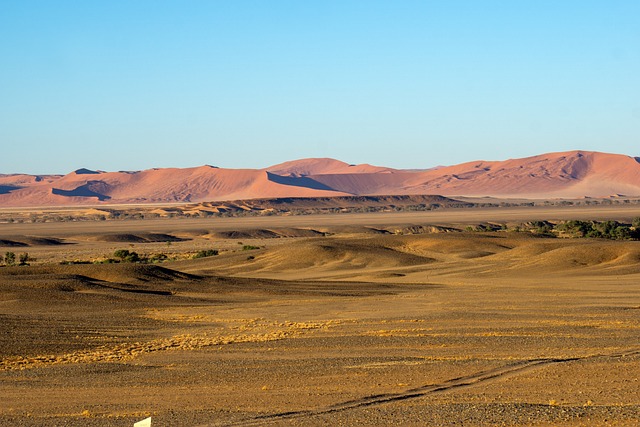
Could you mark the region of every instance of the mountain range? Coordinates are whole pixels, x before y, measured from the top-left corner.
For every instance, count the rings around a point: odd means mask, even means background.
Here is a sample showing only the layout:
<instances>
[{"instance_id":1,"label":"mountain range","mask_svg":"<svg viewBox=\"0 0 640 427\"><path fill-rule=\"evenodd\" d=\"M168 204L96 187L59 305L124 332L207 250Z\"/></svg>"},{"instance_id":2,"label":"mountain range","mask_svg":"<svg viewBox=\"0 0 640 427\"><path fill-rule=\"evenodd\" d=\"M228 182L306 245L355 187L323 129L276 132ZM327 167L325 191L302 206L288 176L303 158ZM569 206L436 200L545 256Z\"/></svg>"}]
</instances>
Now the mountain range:
<instances>
[{"instance_id":1,"label":"mountain range","mask_svg":"<svg viewBox=\"0 0 640 427\"><path fill-rule=\"evenodd\" d=\"M365 164L353 165L329 158L318 158L290 161L262 169L225 169L207 165L193 168L156 168L147 170L110 172L80 169L65 175L0 174L0 207L58 206L73 205L192 202L293 197L320 197L366 195L401 195L434 194L446 196L486 196L508 198L569 198L623 196L640 196L640 157L588 151L570 151L502 161L477 161L422 170L404 170Z\"/></svg>"}]
</instances>

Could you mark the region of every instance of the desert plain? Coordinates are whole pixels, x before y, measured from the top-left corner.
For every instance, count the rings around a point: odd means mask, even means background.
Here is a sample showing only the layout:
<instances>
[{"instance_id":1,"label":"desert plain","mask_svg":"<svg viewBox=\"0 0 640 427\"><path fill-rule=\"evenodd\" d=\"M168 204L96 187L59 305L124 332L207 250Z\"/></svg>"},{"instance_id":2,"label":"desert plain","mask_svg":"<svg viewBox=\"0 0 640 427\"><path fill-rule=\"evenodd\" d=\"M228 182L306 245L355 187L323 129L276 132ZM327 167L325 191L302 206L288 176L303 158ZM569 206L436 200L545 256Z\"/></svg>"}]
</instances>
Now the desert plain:
<instances>
[{"instance_id":1,"label":"desert plain","mask_svg":"<svg viewBox=\"0 0 640 427\"><path fill-rule=\"evenodd\" d=\"M577 238L554 238L510 230L508 225L528 221L582 219L629 221L640 216L639 205L622 206L443 209L434 211L230 218L185 218L0 224L1 252L29 253L29 266L0 267L0 426L129 426L150 415L154 426L366 425L447 426L635 426L640 425L640 241ZM166 255L159 263L103 263L121 249L149 257ZM194 258L199 251L217 249L218 255ZM477 224L495 224L495 231L477 231Z\"/></svg>"}]
</instances>

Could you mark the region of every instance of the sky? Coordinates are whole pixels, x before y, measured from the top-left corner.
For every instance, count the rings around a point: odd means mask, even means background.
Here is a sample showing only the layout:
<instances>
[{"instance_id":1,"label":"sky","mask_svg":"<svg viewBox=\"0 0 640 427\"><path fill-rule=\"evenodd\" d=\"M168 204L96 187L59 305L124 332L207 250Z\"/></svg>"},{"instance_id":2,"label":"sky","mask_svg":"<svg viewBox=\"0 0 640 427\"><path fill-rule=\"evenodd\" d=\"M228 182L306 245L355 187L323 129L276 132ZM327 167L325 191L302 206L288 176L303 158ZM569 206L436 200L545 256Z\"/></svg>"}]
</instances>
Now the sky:
<instances>
[{"instance_id":1,"label":"sky","mask_svg":"<svg viewBox=\"0 0 640 427\"><path fill-rule=\"evenodd\" d=\"M260 168L290 160L312 157L331 157L350 163L367 163L398 168L426 168L478 160L501 160L576 149L640 155L640 1L538 0L533 1L487 0L384 0L253 0L145 0L73 1L3 0L0 4L0 173L65 173L83 167L108 171L210 165L228 168Z\"/></svg>"}]
</instances>

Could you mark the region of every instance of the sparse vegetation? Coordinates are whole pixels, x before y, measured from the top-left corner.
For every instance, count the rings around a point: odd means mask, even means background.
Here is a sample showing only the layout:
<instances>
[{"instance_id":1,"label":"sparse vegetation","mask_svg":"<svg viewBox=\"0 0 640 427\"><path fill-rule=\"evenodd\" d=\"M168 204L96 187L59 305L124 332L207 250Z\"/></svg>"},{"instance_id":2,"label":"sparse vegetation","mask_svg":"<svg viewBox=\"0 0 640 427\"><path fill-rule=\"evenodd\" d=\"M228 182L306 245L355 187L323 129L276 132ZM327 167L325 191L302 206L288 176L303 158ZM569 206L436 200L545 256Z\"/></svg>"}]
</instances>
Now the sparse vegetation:
<instances>
[{"instance_id":1,"label":"sparse vegetation","mask_svg":"<svg viewBox=\"0 0 640 427\"><path fill-rule=\"evenodd\" d=\"M601 222L595 221L587 221L573 220L559 223L555 228L558 233L567 235L570 237L578 237L601 238L616 240L640 239L640 230L631 225L620 223L616 221L605 221Z\"/></svg>"},{"instance_id":2,"label":"sparse vegetation","mask_svg":"<svg viewBox=\"0 0 640 427\"><path fill-rule=\"evenodd\" d=\"M546 221L533 221L528 225L533 232L538 235L551 237L555 237L555 234L552 233L554 227L550 222Z\"/></svg>"},{"instance_id":3,"label":"sparse vegetation","mask_svg":"<svg viewBox=\"0 0 640 427\"><path fill-rule=\"evenodd\" d=\"M571 220L554 223L547 221L532 221L520 224L508 226L504 224L497 226L490 224L480 224L473 226L470 225L465 227L465 231L470 232L490 232L494 231L523 232L530 233L538 236L545 237L584 238L599 238L615 240L640 240L640 218L635 218L630 225L611 220L607 221L599 221Z\"/></svg>"},{"instance_id":4,"label":"sparse vegetation","mask_svg":"<svg viewBox=\"0 0 640 427\"><path fill-rule=\"evenodd\" d=\"M157 253L159 254L154 254L147 259L147 262L152 263L160 263L165 261L168 260L168 256L166 254L162 253Z\"/></svg>"},{"instance_id":5,"label":"sparse vegetation","mask_svg":"<svg viewBox=\"0 0 640 427\"><path fill-rule=\"evenodd\" d=\"M14 252L6 252L5 254L4 261L6 265L10 266L15 265L16 256Z\"/></svg>"},{"instance_id":6,"label":"sparse vegetation","mask_svg":"<svg viewBox=\"0 0 640 427\"><path fill-rule=\"evenodd\" d=\"M242 249L243 250L255 250L260 249L260 247L251 245L244 245Z\"/></svg>"},{"instance_id":7,"label":"sparse vegetation","mask_svg":"<svg viewBox=\"0 0 640 427\"><path fill-rule=\"evenodd\" d=\"M29 253L21 253L19 257L19 265L21 266L25 266L29 265L28 261L29 263L30 258L28 254Z\"/></svg>"},{"instance_id":8,"label":"sparse vegetation","mask_svg":"<svg viewBox=\"0 0 640 427\"><path fill-rule=\"evenodd\" d=\"M206 210L197 212L198 206L187 204L166 209L162 215L152 211L156 207L141 207L122 209L114 207L100 207L101 213L74 212L70 213L56 210L34 213L0 213L0 223L30 223L139 220L162 217L173 218L241 217L254 216L329 214L371 212L433 211L445 207L471 209L490 207L543 206L583 206L640 204L640 198L561 200L511 202L505 201L469 203L452 200L440 200L431 196L425 196L419 201L420 196L379 196L375 197L335 197L338 206L326 207L301 207L296 204L296 199L261 199L239 205L227 202L224 208L210 202L202 203L199 207ZM640 218L635 218L632 226L640 228ZM209 210L215 208L216 212Z\"/></svg>"},{"instance_id":9,"label":"sparse vegetation","mask_svg":"<svg viewBox=\"0 0 640 427\"><path fill-rule=\"evenodd\" d=\"M120 259L122 263L123 262L130 262L132 262L130 263L142 261L138 253L124 249L119 249L114 252L114 257Z\"/></svg>"},{"instance_id":10,"label":"sparse vegetation","mask_svg":"<svg viewBox=\"0 0 640 427\"><path fill-rule=\"evenodd\" d=\"M556 223L555 224L547 221L533 221L515 226L507 229L507 231L520 232L527 232L542 236L551 237L578 238L599 238L615 240L636 240L640 239L640 227L637 227L632 224L626 224L615 221L597 221L569 220Z\"/></svg>"},{"instance_id":11,"label":"sparse vegetation","mask_svg":"<svg viewBox=\"0 0 640 427\"><path fill-rule=\"evenodd\" d=\"M196 253L193 257L194 259L208 257L215 256L219 254L219 251L215 249L210 249L206 250L201 250Z\"/></svg>"},{"instance_id":12,"label":"sparse vegetation","mask_svg":"<svg viewBox=\"0 0 640 427\"><path fill-rule=\"evenodd\" d=\"M16 265L23 266L29 266L29 261L33 260L28 253L22 253L18 256L13 252L7 251L4 256L0 254L0 265L12 266Z\"/></svg>"}]
</instances>

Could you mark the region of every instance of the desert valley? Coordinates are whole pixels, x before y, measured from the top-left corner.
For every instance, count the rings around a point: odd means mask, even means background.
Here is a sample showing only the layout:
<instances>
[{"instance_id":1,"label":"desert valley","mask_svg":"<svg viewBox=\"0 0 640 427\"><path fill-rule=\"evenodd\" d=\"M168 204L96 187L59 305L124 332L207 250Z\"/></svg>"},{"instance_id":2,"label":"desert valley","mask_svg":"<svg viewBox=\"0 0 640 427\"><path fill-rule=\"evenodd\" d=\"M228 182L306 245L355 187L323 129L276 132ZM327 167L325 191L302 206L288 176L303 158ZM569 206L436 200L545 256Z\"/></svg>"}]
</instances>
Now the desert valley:
<instances>
[{"instance_id":1,"label":"desert valley","mask_svg":"<svg viewBox=\"0 0 640 427\"><path fill-rule=\"evenodd\" d=\"M260 170L205 167L105 173L82 168L68 175L0 175L0 426L129 426L149 416L155 426L365 425L552 426L638 426L640 416L640 160L629 156L578 151L498 162L483 161L417 171L348 164L329 159L295 161Z\"/></svg>"}]
</instances>

